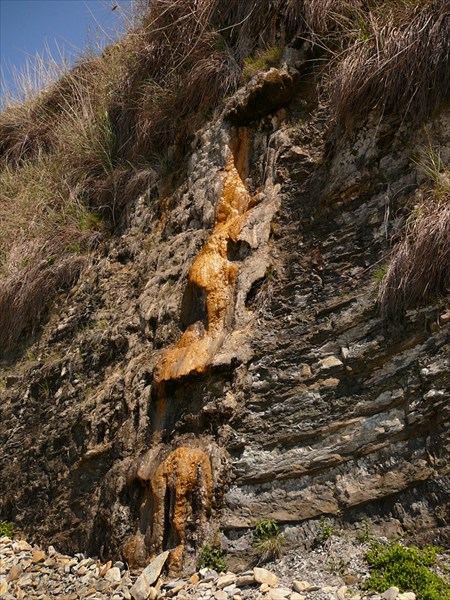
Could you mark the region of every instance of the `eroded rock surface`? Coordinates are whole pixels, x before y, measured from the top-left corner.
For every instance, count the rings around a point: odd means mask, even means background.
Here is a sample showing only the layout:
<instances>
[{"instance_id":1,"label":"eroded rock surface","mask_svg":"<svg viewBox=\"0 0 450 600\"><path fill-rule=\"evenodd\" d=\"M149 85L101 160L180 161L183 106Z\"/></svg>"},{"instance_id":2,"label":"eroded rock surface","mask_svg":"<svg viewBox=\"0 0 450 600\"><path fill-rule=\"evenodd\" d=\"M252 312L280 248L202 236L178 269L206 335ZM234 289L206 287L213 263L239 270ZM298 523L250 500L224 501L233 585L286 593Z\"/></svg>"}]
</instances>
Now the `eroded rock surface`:
<instances>
[{"instance_id":1,"label":"eroded rock surface","mask_svg":"<svg viewBox=\"0 0 450 600\"><path fill-rule=\"evenodd\" d=\"M247 530L260 518L276 518L287 530L327 513L351 524L365 514L395 535L411 528L421 538L444 542L448 535L448 404L449 310L445 300L407 313L401 323L382 322L377 309L377 270L388 258L392 237L399 234L412 205L425 183L411 152L430 142L421 133L395 121L370 122L356 133L327 146L323 140L328 118L326 108L290 74L287 94L285 74L268 72L280 95L259 114L251 108L255 82L233 100L240 115L251 109L255 119L239 118L234 127L226 109L197 135L182 184L171 187L160 182L135 201L122 234L94 257L75 288L54 307L41 331L1 363L1 512L38 540L56 544L61 551L82 551L144 563L161 551L169 550L172 569L193 567L198 549L224 529L223 543L231 556L245 555ZM429 134L444 158L450 156L450 114L444 111L428 126Z\"/></svg>"}]
</instances>

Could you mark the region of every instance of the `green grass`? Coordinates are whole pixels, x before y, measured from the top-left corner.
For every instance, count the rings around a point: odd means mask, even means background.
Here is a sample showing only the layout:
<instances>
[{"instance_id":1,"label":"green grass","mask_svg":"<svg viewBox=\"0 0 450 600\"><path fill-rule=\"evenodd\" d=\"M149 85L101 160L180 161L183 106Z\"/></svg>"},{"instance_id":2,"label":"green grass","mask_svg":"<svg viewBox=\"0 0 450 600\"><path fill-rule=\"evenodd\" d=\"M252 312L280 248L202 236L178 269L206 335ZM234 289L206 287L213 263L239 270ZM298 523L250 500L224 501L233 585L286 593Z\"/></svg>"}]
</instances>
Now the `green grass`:
<instances>
[{"instance_id":1,"label":"green grass","mask_svg":"<svg viewBox=\"0 0 450 600\"><path fill-rule=\"evenodd\" d=\"M274 519L261 519L256 522L254 532L254 541L253 548L259 564L263 564L271 560L278 558L282 555L285 543L285 539L280 533L280 529L277 523Z\"/></svg>"},{"instance_id":2,"label":"green grass","mask_svg":"<svg viewBox=\"0 0 450 600\"><path fill-rule=\"evenodd\" d=\"M259 72L268 70L270 68L278 65L280 61L282 53L282 46L275 46L259 51L253 56L248 57L244 60L243 77L246 82Z\"/></svg>"},{"instance_id":3,"label":"green grass","mask_svg":"<svg viewBox=\"0 0 450 600\"><path fill-rule=\"evenodd\" d=\"M224 553L221 547L212 547L209 545L204 545L201 549L199 555L197 565L198 569L206 568L214 570L218 572L225 572L227 567L224 558Z\"/></svg>"},{"instance_id":4,"label":"green grass","mask_svg":"<svg viewBox=\"0 0 450 600\"><path fill-rule=\"evenodd\" d=\"M6 521L0 520L0 537L1 537L5 536L10 538L13 536L15 527L13 523Z\"/></svg>"},{"instance_id":5,"label":"green grass","mask_svg":"<svg viewBox=\"0 0 450 600\"><path fill-rule=\"evenodd\" d=\"M381 592L395 585L401 592L412 591L417 595L418 600L450 600L450 586L430 569L436 562L440 549L433 546L427 546L422 549L413 546L407 547L396 542L386 547L378 543L373 544L371 549L366 553L366 559L369 564L371 573L366 588Z\"/></svg>"}]
</instances>

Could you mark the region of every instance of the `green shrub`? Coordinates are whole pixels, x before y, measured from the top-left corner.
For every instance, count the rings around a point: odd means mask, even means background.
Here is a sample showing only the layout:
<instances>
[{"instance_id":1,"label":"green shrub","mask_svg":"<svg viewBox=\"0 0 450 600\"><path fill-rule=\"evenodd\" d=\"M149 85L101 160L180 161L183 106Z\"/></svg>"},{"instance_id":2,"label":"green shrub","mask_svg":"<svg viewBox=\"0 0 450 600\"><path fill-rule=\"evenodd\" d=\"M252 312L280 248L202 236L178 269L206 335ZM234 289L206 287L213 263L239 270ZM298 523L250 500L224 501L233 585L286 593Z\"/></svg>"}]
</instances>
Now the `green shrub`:
<instances>
[{"instance_id":1,"label":"green shrub","mask_svg":"<svg viewBox=\"0 0 450 600\"><path fill-rule=\"evenodd\" d=\"M262 564L280 557L282 553L285 542L285 538L280 534L280 530L277 522L273 519L261 519L255 524L254 537L254 550L258 560L258 564Z\"/></svg>"},{"instance_id":2,"label":"green shrub","mask_svg":"<svg viewBox=\"0 0 450 600\"><path fill-rule=\"evenodd\" d=\"M274 519L261 519L256 522L255 527L254 535L257 540L263 540L278 536L280 532L279 527L277 523Z\"/></svg>"},{"instance_id":3,"label":"green shrub","mask_svg":"<svg viewBox=\"0 0 450 600\"><path fill-rule=\"evenodd\" d=\"M373 538L370 529L368 519L364 517L356 535L357 540L361 543L366 543L371 542Z\"/></svg>"},{"instance_id":4,"label":"green shrub","mask_svg":"<svg viewBox=\"0 0 450 600\"><path fill-rule=\"evenodd\" d=\"M6 536L7 537L11 538L14 532L14 526L11 522L0 520L0 537Z\"/></svg>"},{"instance_id":5,"label":"green shrub","mask_svg":"<svg viewBox=\"0 0 450 600\"><path fill-rule=\"evenodd\" d=\"M333 526L329 520L322 516L319 521L319 528L318 532L316 536L316 544L322 545L330 539L334 535L334 530Z\"/></svg>"},{"instance_id":6,"label":"green shrub","mask_svg":"<svg viewBox=\"0 0 450 600\"><path fill-rule=\"evenodd\" d=\"M220 573L226 571L226 564L224 558L224 553L221 547L212 547L208 545L204 545L201 549L199 554L198 561L197 565L198 569L207 568L214 570Z\"/></svg>"},{"instance_id":7,"label":"green shrub","mask_svg":"<svg viewBox=\"0 0 450 600\"><path fill-rule=\"evenodd\" d=\"M378 543L374 543L366 555L366 559L370 566L371 574L366 588L381 592L392 586L398 587L401 592L412 591L417 594L418 600L450 600L450 586L428 568L435 563L440 549L433 546L427 546L422 549L415 547L406 547L397 542L385 547Z\"/></svg>"}]
</instances>

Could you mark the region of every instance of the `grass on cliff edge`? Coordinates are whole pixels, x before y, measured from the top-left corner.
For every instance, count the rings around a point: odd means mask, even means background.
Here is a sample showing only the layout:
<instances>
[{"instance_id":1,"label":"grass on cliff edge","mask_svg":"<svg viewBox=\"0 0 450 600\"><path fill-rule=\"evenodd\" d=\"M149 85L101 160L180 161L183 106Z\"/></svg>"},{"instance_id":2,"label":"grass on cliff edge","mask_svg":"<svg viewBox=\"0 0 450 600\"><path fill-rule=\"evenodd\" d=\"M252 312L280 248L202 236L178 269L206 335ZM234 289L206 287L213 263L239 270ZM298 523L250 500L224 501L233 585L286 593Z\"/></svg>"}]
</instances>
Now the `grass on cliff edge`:
<instances>
[{"instance_id":1,"label":"grass on cliff edge","mask_svg":"<svg viewBox=\"0 0 450 600\"><path fill-rule=\"evenodd\" d=\"M140 21L122 40L106 49L100 56L88 56L36 95L26 93L20 103L10 102L0 114L0 221L3 229L0 244L0 353L15 345L22 335L37 326L57 292L74 284L92 249L121 226L128 204L147 189L163 161L161 155L170 155L176 164L188 153L194 132L227 95L235 91L241 82L242 67L267 48L277 48L276 61L284 44L300 45L305 38L320 50L325 68L318 77L332 116L331 131L353 126L372 110L426 118L449 93L449 0L384 0L306 0L302 2L279 0L241 1L217 0L151 0ZM275 58L263 56L263 69ZM24 78L25 92L30 87Z\"/></svg>"},{"instance_id":2,"label":"grass on cliff edge","mask_svg":"<svg viewBox=\"0 0 450 600\"><path fill-rule=\"evenodd\" d=\"M450 288L450 170L441 159L439 153L430 146L426 156L422 156L417 166L428 177L431 189L414 207L406 223L402 237L393 249L388 267L381 280L379 292L379 300L382 317L390 319L397 319L403 315L407 309L416 307L446 297Z\"/></svg>"},{"instance_id":3,"label":"grass on cliff edge","mask_svg":"<svg viewBox=\"0 0 450 600\"><path fill-rule=\"evenodd\" d=\"M366 585L367 589L372 589L379 592L383 592L390 587L394 586L399 588L400 592L413 591L417 596L418 600L450 600L450 586L430 569L436 562L437 556L442 549L432 546L427 546L422 549L414 547L407 547L395 542L387 547L375 542L365 556L371 569L370 577Z\"/></svg>"}]
</instances>

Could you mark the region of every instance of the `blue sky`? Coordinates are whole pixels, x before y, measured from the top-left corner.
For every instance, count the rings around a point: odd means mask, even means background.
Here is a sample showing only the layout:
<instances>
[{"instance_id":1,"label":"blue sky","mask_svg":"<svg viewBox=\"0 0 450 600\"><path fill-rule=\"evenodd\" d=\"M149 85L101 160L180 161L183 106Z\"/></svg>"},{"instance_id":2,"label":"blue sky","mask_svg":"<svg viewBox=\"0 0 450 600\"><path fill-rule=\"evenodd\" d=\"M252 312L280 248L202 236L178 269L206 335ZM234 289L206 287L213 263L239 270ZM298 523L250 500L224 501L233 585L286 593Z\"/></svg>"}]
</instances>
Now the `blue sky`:
<instances>
[{"instance_id":1,"label":"blue sky","mask_svg":"<svg viewBox=\"0 0 450 600\"><path fill-rule=\"evenodd\" d=\"M44 54L47 46L52 56L59 57L59 50L73 58L79 51L94 46L99 39L104 45L108 34L112 34L120 26L122 11L130 6L130 0L0 0L0 61L3 78L8 85L12 85L12 70L23 68L25 61L37 53Z\"/></svg>"}]
</instances>

